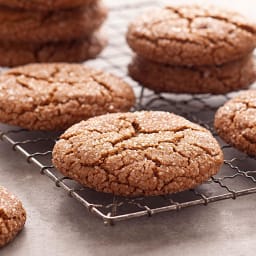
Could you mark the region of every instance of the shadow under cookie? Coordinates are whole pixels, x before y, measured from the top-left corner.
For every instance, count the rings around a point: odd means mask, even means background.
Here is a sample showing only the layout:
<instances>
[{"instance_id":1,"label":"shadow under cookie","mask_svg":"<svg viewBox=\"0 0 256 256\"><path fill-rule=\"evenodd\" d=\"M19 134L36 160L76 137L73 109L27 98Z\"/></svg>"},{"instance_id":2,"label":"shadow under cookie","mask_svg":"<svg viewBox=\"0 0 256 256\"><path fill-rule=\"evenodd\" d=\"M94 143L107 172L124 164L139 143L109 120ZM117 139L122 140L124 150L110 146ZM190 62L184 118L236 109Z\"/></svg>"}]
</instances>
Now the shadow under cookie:
<instances>
[{"instance_id":1,"label":"shadow under cookie","mask_svg":"<svg viewBox=\"0 0 256 256\"><path fill-rule=\"evenodd\" d=\"M219 66L186 67L166 65L150 61L138 56L134 57L133 61L129 66L129 73L131 77L146 87L157 92L189 93L202 93L221 94L247 87L256 80L256 68L254 59L252 55L249 55L242 59L226 64Z\"/></svg>"}]
</instances>

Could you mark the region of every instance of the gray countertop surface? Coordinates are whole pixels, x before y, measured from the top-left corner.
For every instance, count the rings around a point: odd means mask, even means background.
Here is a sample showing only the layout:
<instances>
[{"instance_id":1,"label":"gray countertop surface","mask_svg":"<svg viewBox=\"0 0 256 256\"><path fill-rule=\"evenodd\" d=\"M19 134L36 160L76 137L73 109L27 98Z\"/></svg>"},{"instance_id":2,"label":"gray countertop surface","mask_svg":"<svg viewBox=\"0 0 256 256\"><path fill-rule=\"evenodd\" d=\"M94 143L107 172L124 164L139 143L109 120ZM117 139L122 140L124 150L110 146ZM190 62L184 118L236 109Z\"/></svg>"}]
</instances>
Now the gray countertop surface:
<instances>
[{"instance_id":1,"label":"gray countertop surface","mask_svg":"<svg viewBox=\"0 0 256 256\"><path fill-rule=\"evenodd\" d=\"M239 198L235 200L230 199L205 206L194 207L185 209L179 212L163 213L150 218L144 217L138 219L121 222L112 227L103 225L102 221L86 211L83 207L50 182L47 177L41 176L35 166L28 164L18 153L11 150L10 146L0 141L0 184L6 187L21 199L27 211L28 217L25 228L12 243L0 250L0 256L29 256L54 255L58 256L67 255L79 256L90 255L192 255L256 255L256 219L254 215L256 211L256 194ZM213 1L226 5L231 5L249 15L255 11L256 1Z\"/></svg>"},{"instance_id":2,"label":"gray countertop surface","mask_svg":"<svg viewBox=\"0 0 256 256\"><path fill-rule=\"evenodd\" d=\"M73 199L68 197L62 190L54 186L47 177L41 176L35 167L25 162L23 158L4 143L0 143L1 183L19 196L27 210L28 216L25 228L13 242L0 251L0 256L33 256L54 255L58 256L67 255L79 256L90 255L195 255L255 255L256 251L256 219L254 215L256 211L256 195L245 196L234 200L230 199L205 206L201 206L184 209L178 212L160 214L150 218L144 217L138 219L121 222L114 226L104 226L102 221L89 213Z\"/></svg>"}]
</instances>

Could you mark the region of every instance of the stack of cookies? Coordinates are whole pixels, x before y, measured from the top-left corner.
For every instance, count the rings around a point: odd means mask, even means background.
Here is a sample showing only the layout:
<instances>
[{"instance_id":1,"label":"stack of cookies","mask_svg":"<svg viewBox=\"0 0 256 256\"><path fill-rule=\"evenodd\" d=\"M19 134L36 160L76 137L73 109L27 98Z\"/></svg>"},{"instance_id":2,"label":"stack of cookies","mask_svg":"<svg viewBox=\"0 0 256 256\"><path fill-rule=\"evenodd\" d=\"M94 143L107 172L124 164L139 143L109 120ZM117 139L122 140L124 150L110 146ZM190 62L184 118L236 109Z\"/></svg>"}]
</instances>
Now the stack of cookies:
<instances>
[{"instance_id":1,"label":"stack of cookies","mask_svg":"<svg viewBox=\"0 0 256 256\"><path fill-rule=\"evenodd\" d=\"M256 45L256 25L252 23L240 14L214 7L209 8L193 5L185 5L181 6L167 6L164 8L157 8L142 15L130 24L127 35L127 40L130 47L137 53L129 67L129 72L132 77L147 87L157 92L194 93L207 93L218 94L225 93L249 86L256 78L256 69L252 53Z\"/></svg>"},{"instance_id":2,"label":"stack of cookies","mask_svg":"<svg viewBox=\"0 0 256 256\"><path fill-rule=\"evenodd\" d=\"M98 30L106 18L107 14L107 10L102 4L100 0L75 0L71 1L67 0L61 0L57 1L51 0L35 0L31 1L21 0L0 0L0 66L14 66L21 65L33 62L78 62L95 57L103 49L106 44L106 40L99 34Z\"/></svg>"}]
</instances>

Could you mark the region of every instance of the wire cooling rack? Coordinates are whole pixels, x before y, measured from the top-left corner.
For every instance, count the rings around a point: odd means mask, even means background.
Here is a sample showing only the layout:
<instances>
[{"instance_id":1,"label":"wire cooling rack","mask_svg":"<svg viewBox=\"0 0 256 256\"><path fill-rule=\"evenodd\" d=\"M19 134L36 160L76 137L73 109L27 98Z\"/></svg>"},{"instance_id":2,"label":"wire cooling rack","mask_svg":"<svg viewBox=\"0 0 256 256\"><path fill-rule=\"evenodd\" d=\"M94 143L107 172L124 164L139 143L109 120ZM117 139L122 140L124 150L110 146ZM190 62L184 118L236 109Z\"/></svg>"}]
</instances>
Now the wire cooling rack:
<instances>
[{"instance_id":1,"label":"wire cooling rack","mask_svg":"<svg viewBox=\"0 0 256 256\"><path fill-rule=\"evenodd\" d=\"M125 220L142 216L151 216L160 212L173 211L177 211L189 206L202 205L206 205L212 202L227 199L235 199L239 196L251 194L256 192L256 158L250 157L223 143L214 132L213 127L213 118L217 108L233 96L235 93L216 96L212 95L158 94L146 89L139 85L127 76L127 65L131 58L131 52L125 42L125 32L129 21L145 8L149 7L154 3L149 1L140 3L118 7L113 7L110 12L110 17L106 24L105 28L110 39L110 44L97 60L89 61L89 65L109 71L118 75L132 85L137 96L137 103L135 108L138 110L166 110L183 116L192 121L200 124L210 130L222 146L225 158L224 164L220 172L209 180L196 188L191 190L175 194L163 196L131 198L131 199L97 192L83 187L71 179L64 177L52 166L51 157L52 149L60 133L38 132L32 132L17 128L4 125L0 125L0 138L11 145L13 149L21 153L29 163L35 164L40 170L41 174L46 176L52 180L57 186L63 188L68 194L79 202L84 206L92 213L103 219L106 224L112 224L117 221Z\"/></svg>"}]
</instances>

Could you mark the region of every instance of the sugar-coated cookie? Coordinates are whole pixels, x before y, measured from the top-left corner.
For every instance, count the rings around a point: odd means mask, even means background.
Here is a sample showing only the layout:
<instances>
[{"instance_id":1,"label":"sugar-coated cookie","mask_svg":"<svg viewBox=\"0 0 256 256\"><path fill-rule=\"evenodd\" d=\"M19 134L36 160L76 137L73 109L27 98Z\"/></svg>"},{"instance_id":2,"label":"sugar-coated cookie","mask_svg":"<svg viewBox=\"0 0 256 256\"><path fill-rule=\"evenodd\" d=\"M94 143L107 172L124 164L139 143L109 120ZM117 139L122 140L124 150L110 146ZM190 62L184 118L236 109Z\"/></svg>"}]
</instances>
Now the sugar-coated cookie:
<instances>
[{"instance_id":1,"label":"sugar-coated cookie","mask_svg":"<svg viewBox=\"0 0 256 256\"><path fill-rule=\"evenodd\" d=\"M88 59L94 58L103 50L107 43L106 38L100 33L97 32L86 38L81 39L62 42L38 43L20 43L0 42L0 66L6 66L10 67L24 65L29 63L56 62L82 62Z\"/></svg>"},{"instance_id":2,"label":"sugar-coated cookie","mask_svg":"<svg viewBox=\"0 0 256 256\"><path fill-rule=\"evenodd\" d=\"M250 155L256 156L256 90L249 90L239 94L239 95L230 100L221 107L217 112L215 116L215 127L219 135L223 140L239 149L244 152Z\"/></svg>"},{"instance_id":3,"label":"sugar-coated cookie","mask_svg":"<svg viewBox=\"0 0 256 256\"><path fill-rule=\"evenodd\" d=\"M183 5L179 6L167 6L164 8L155 8L141 15L130 23L127 35L127 41L131 48L139 55L150 60L161 63L173 65L191 66L212 65L219 65L239 59L250 53L256 47L256 25L247 20L246 18L234 12L212 6L208 7L193 5Z\"/></svg>"},{"instance_id":4,"label":"sugar-coated cookie","mask_svg":"<svg viewBox=\"0 0 256 256\"><path fill-rule=\"evenodd\" d=\"M53 151L53 163L64 175L72 178L87 187L103 192L126 196L159 195L173 193L192 188L205 181L218 172L223 162L223 154L217 142L208 130L179 116L166 112L154 112L119 113L103 115L76 124L67 130L56 144Z\"/></svg>"},{"instance_id":5,"label":"sugar-coated cookie","mask_svg":"<svg viewBox=\"0 0 256 256\"><path fill-rule=\"evenodd\" d=\"M15 125L32 130L62 130L67 128L77 122L98 115L107 113L128 111L134 105L135 97L132 88L121 79L113 75L78 64L57 63L48 64L32 64L7 70L0 77L0 121L4 123Z\"/></svg>"},{"instance_id":6,"label":"sugar-coated cookie","mask_svg":"<svg viewBox=\"0 0 256 256\"><path fill-rule=\"evenodd\" d=\"M129 67L129 73L131 77L139 82L144 86L157 92L189 93L202 93L221 94L247 87L256 80L256 67L253 55L249 55L242 59L219 66L206 66L190 67L174 66L156 63L137 56L133 60Z\"/></svg>"},{"instance_id":7,"label":"sugar-coated cookie","mask_svg":"<svg viewBox=\"0 0 256 256\"><path fill-rule=\"evenodd\" d=\"M39 43L39 44L51 42L68 41L76 39L80 39L89 36L102 25L107 15L107 11L100 1L94 1L96 2L88 6L79 8L77 9L63 10L51 12L22 11L5 7L0 7L0 37L2 41L33 43Z\"/></svg>"},{"instance_id":8,"label":"sugar-coated cookie","mask_svg":"<svg viewBox=\"0 0 256 256\"><path fill-rule=\"evenodd\" d=\"M26 219L26 213L23 207L21 202L15 196L9 192L4 188L0 186L0 247L4 246L6 244L12 240L14 239L14 238L23 227L25 223Z\"/></svg>"}]
</instances>

